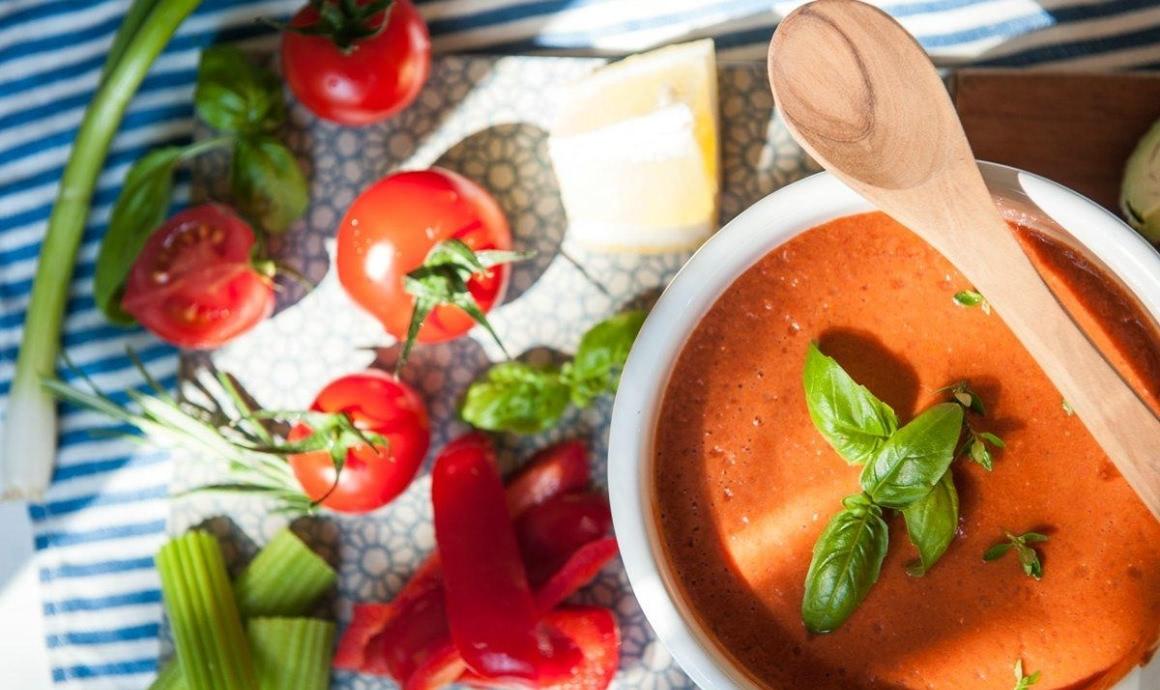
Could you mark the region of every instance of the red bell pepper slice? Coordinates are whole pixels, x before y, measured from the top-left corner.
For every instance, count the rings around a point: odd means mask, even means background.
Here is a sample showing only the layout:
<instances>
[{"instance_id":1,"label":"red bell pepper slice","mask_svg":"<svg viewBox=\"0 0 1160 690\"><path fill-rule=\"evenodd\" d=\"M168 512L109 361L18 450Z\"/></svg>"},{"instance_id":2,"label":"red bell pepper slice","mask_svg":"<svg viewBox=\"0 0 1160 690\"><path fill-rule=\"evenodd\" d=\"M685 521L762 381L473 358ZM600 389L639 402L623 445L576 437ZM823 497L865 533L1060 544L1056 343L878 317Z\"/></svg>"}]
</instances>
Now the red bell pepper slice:
<instances>
[{"instance_id":1,"label":"red bell pepper slice","mask_svg":"<svg viewBox=\"0 0 1160 690\"><path fill-rule=\"evenodd\" d=\"M427 558L390 604L356 604L352 621L340 639L335 664L337 668L393 677L401 682L406 681L423 666L423 675L438 674L437 664L432 660L439 657L439 651L423 648L419 641L430 640L432 645L450 640L445 614L431 607L413 608L413 602L429 597L433 581L442 587L441 566L437 551ZM567 441L547 447L532 458L510 481L505 492L508 506L513 520L529 509L551 501L561 494L585 488L589 480L586 445L579 441ZM472 434L452 442L444 451L467 447L490 448L487 438ZM415 614L418 609L426 612L421 618ZM438 641L436 633L441 627L443 634ZM574 591L587 581L575 585Z\"/></svg>"},{"instance_id":2,"label":"red bell pepper slice","mask_svg":"<svg viewBox=\"0 0 1160 690\"><path fill-rule=\"evenodd\" d=\"M333 666L338 669L367 672L366 665L366 657L371 640L380 632L393 615L393 606L388 603L356 603L353 608L352 619L339 642L333 661Z\"/></svg>"},{"instance_id":3,"label":"red bell pepper slice","mask_svg":"<svg viewBox=\"0 0 1160 690\"><path fill-rule=\"evenodd\" d=\"M437 690L456 681L463 674L468 671L468 666L453 643L448 640L442 644L421 664L408 676L403 684L403 690Z\"/></svg>"},{"instance_id":4,"label":"red bell pepper slice","mask_svg":"<svg viewBox=\"0 0 1160 690\"><path fill-rule=\"evenodd\" d=\"M608 534L612 525L608 500L604 495L592 492L574 492L561 495L526 510L515 523L522 556L527 566L529 580L537 587L556 571L577 549Z\"/></svg>"},{"instance_id":5,"label":"red bell pepper slice","mask_svg":"<svg viewBox=\"0 0 1160 690\"><path fill-rule=\"evenodd\" d=\"M591 581L609 561L617 555L618 547L615 538L608 537L586 544L572 554L561 568L536 590L535 596L536 606L539 611L546 612L554 608Z\"/></svg>"},{"instance_id":6,"label":"red bell pepper slice","mask_svg":"<svg viewBox=\"0 0 1160 690\"><path fill-rule=\"evenodd\" d=\"M522 562L503 487L490 446L482 436L472 434L448 446L438 457L432 475L435 535L442 565L447 616L453 642L470 668L484 675L517 683L538 684L542 666L549 662L553 650L538 629L537 610Z\"/></svg>"},{"instance_id":7,"label":"red bell pepper slice","mask_svg":"<svg viewBox=\"0 0 1160 690\"><path fill-rule=\"evenodd\" d=\"M590 480L586 444L578 440L570 440L550 446L540 451L508 481L507 496L509 510L514 519L533 506L541 504L561 494L586 488Z\"/></svg>"},{"instance_id":8,"label":"red bell pepper slice","mask_svg":"<svg viewBox=\"0 0 1160 690\"><path fill-rule=\"evenodd\" d=\"M605 690L610 686L619 666L620 656L620 636L615 617L609 609L595 607L563 607L550 612L543 621L556 632L565 635L581 650L583 661L569 676L540 686L544 690ZM501 680L487 677L469 670L459 677L459 681L472 687L510 690L513 686Z\"/></svg>"}]
</instances>

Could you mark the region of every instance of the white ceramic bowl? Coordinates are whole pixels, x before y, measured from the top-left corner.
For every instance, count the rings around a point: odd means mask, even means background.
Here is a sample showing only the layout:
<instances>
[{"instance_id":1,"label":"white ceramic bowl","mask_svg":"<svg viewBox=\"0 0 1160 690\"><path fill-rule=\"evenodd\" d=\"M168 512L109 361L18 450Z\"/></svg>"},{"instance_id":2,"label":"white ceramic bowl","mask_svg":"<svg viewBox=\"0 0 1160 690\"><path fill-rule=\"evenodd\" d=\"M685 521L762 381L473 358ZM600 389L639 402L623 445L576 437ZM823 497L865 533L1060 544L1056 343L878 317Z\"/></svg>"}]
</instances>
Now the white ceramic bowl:
<instances>
[{"instance_id":1,"label":"white ceramic bowl","mask_svg":"<svg viewBox=\"0 0 1160 690\"><path fill-rule=\"evenodd\" d=\"M754 687L745 675L698 625L681 599L662 558L651 488L655 424L672 367L697 323L732 282L769 251L803 231L836 217L872 210L871 205L828 173L821 173L782 188L753 205L717 233L685 265L659 299L641 331L624 370L614 407L609 445L608 480L615 531L630 582L646 616L661 641L692 680L706 690ZM985 180L1006 215L1048 232L1062 227L1108 267L1156 318L1160 321L1160 255L1118 218L1081 195L1041 177L1009 167L980 162ZM1160 661L1154 661L1116 686L1115 690L1154 690L1160 687Z\"/></svg>"}]
</instances>

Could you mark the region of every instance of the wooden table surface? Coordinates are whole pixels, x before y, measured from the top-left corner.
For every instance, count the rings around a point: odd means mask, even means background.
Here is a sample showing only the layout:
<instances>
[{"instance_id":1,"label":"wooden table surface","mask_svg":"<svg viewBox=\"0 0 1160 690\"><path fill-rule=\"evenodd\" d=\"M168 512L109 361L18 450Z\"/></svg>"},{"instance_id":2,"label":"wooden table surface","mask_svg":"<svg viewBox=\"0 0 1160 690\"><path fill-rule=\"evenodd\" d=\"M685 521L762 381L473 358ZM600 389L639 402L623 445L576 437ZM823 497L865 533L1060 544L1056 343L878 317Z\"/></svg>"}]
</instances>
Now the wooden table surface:
<instances>
[{"instance_id":1,"label":"wooden table surface","mask_svg":"<svg viewBox=\"0 0 1160 690\"><path fill-rule=\"evenodd\" d=\"M1012 165L1044 176L1079 191L1118 213L1118 196L1124 163L1138 140L1160 115L1160 72L1114 74L1041 72L1021 70L967 70L959 70L952 79L953 97L976 158Z\"/></svg>"}]
</instances>

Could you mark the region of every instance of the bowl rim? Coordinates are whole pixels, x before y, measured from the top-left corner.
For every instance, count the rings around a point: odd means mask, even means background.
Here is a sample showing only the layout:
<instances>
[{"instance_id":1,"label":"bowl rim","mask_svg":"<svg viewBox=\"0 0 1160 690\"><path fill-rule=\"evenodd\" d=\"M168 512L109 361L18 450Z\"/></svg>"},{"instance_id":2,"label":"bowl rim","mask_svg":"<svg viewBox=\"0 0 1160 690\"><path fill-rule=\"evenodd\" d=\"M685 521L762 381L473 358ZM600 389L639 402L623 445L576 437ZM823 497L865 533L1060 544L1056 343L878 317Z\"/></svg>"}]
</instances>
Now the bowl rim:
<instances>
[{"instance_id":1,"label":"bowl rim","mask_svg":"<svg viewBox=\"0 0 1160 690\"><path fill-rule=\"evenodd\" d=\"M608 487L614 527L628 579L642 610L661 643L695 684L708 690L758 686L746 671L700 629L677 592L669 570L661 564L661 548L648 482L652 464L653 432L672 367L694 327L733 281L766 254L798 234L833 218L873 210L873 206L831 174L823 171L779 188L750 206L723 227L690 258L665 289L643 325L624 368L613 408L608 448ZM1106 265L1138 297L1146 311L1160 322L1160 254L1119 218L1083 195L1041 176L1009 166L979 161L980 169L990 188L1021 194L1072 235ZM1160 674L1160 662L1146 663L1149 675ZM1123 680L1114 690L1129 690L1132 686Z\"/></svg>"}]
</instances>

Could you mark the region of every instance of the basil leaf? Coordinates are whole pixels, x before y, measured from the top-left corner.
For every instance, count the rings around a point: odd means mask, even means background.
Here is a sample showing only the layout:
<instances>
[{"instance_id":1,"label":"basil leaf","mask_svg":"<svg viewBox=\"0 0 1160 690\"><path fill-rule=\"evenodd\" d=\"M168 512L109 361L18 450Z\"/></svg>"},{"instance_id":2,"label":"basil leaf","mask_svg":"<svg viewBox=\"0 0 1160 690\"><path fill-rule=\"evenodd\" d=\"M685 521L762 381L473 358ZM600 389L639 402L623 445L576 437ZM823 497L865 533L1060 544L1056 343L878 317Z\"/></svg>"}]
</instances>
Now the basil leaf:
<instances>
[{"instance_id":1,"label":"basil leaf","mask_svg":"<svg viewBox=\"0 0 1160 690\"><path fill-rule=\"evenodd\" d=\"M894 411L863 386L856 383L834 359L823 354L812 342L808 351L803 377L807 406L814 425L832 447L850 464L863 464L875 456L886 441L898 429L898 421Z\"/></svg>"},{"instance_id":2,"label":"basil leaf","mask_svg":"<svg viewBox=\"0 0 1160 690\"><path fill-rule=\"evenodd\" d=\"M251 63L239 49L229 45L217 45L205 49L200 56L194 99L196 111L200 118L217 130L233 133L262 133L274 131L285 122L286 116L281 83L278 77L271 71Z\"/></svg>"},{"instance_id":3,"label":"basil leaf","mask_svg":"<svg viewBox=\"0 0 1160 690\"><path fill-rule=\"evenodd\" d=\"M882 447L879 453L864 467L860 479L862 488L876 504L886 507L903 509L926 495L942 477L953 460L963 421L963 408L955 403L941 403L930 408L897 431Z\"/></svg>"},{"instance_id":4,"label":"basil leaf","mask_svg":"<svg viewBox=\"0 0 1160 690\"><path fill-rule=\"evenodd\" d=\"M151 151L136 161L127 174L111 215L107 232L101 244L95 267L94 282L94 298L97 305L111 322L123 325L133 324L135 319L122 309L120 304L125 281L137 256L154 230L164 221L171 199L174 172L183 152L182 147L166 147Z\"/></svg>"},{"instance_id":5,"label":"basil leaf","mask_svg":"<svg viewBox=\"0 0 1160 690\"><path fill-rule=\"evenodd\" d=\"M282 233L304 213L309 201L308 185L297 160L289 148L273 137L260 136L238 140L234 152L231 173L231 183L234 200L239 209L268 232Z\"/></svg>"},{"instance_id":6,"label":"basil leaf","mask_svg":"<svg viewBox=\"0 0 1160 690\"><path fill-rule=\"evenodd\" d=\"M970 442L969 449L969 455L971 459L981 465L987 471L993 470L992 454L980 438L975 438Z\"/></svg>"},{"instance_id":7,"label":"basil leaf","mask_svg":"<svg viewBox=\"0 0 1160 690\"><path fill-rule=\"evenodd\" d=\"M948 468L936 486L922 498L904 509L903 513L909 538L918 550L920 557L918 562L907 568L909 574L916 577L924 575L940 558L953 540L958 526L959 514L959 500L952 473Z\"/></svg>"},{"instance_id":8,"label":"basil leaf","mask_svg":"<svg viewBox=\"0 0 1160 690\"><path fill-rule=\"evenodd\" d=\"M859 494L843 500L844 509L831 519L813 549L813 558L806 578L802 609L802 618L807 628L813 633L828 633L840 627L861 603L878 578L888 546L888 527L881 515L881 509Z\"/></svg>"},{"instance_id":9,"label":"basil leaf","mask_svg":"<svg viewBox=\"0 0 1160 690\"><path fill-rule=\"evenodd\" d=\"M973 307L981 305L984 301L982 294L973 290L966 290L957 292L953 296L953 300L957 305L965 307Z\"/></svg>"},{"instance_id":10,"label":"basil leaf","mask_svg":"<svg viewBox=\"0 0 1160 690\"><path fill-rule=\"evenodd\" d=\"M572 386L572 401L579 407L583 407L602 394L615 392L623 366L646 317L646 312L637 310L620 313L599 323L587 331L581 340L568 372L568 379Z\"/></svg>"},{"instance_id":11,"label":"basil leaf","mask_svg":"<svg viewBox=\"0 0 1160 690\"><path fill-rule=\"evenodd\" d=\"M1011 542L1006 541L1004 542L997 543L987 549L983 555L983 560L988 562L996 560L1002 557L1011 549L1013 545Z\"/></svg>"},{"instance_id":12,"label":"basil leaf","mask_svg":"<svg viewBox=\"0 0 1160 690\"><path fill-rule=\"evenodd\" d=\"M477 428L493 431L509 431L517 433L534 433L548 429L562 416L569 402L569 387L562 381L558 372L551 369L538 369L520 362L506 362L492 366L483 379L472 383L467 392L460 412L464 420Z\"/></svg>"}]
</instances>

